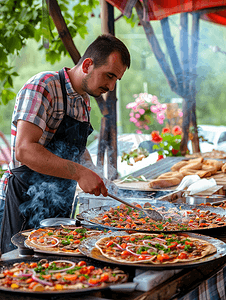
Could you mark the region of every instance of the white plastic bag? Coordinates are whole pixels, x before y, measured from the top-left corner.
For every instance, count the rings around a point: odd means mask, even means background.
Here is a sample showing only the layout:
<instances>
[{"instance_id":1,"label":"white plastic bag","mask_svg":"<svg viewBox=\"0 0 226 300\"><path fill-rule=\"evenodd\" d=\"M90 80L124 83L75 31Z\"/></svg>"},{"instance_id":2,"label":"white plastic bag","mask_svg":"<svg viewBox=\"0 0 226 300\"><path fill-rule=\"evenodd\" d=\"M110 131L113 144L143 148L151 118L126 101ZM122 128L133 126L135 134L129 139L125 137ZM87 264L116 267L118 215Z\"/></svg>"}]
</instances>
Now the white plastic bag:
<instances>
[{"instance_id":1,"label":"white plastic bag","mask_svg":"<svg viewBox=\"0 0 226 300\"><path fill-rule=\"evenodd\" d=\"M200 180L200 177L197 175L188 175L184 177L179 185L176 189L178 191L183 190L187 187L188 187L193 183L198 182L196 181Z\"/></svg>"},{"instance_id":2,"label":"white plastic bag","mask_svg":"<svg viewBox=\"0 0 226 300\"><path fill-rule=\"evenodd\" d=\"M201 179L194 183L189 186L187 190L187 191L191 192L188 194L191 195L201 192L210 188L217 185L215 180L214 178L208 179L210 180L203 178L205 179Z\"/></svg>"}]
</instances>

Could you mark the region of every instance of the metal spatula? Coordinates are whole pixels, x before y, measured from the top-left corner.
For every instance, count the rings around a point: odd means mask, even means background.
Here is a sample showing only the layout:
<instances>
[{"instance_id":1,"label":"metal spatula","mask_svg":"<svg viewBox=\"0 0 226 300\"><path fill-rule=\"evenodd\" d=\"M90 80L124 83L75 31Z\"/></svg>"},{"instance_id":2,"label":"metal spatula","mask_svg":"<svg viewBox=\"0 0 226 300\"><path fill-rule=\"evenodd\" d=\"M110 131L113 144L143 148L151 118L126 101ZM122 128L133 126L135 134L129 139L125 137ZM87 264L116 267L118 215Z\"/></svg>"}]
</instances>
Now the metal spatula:
<instances>
[{"instance_id":1,"label":"metal spatula","mask_svg":"<svg viewBox=\"0 0 226 300\"><path fill-rule=\"evenodd\" d=\"M133 208L142 212L147 216L152 219L156 221L160 221L164 219L164 218L160 213L155 210L150 209L146 210L135 206L125 201L120 198L119 198L116 196L109 193L108 192L108 196L124 204Z\"/></svg>"}]
</instances>

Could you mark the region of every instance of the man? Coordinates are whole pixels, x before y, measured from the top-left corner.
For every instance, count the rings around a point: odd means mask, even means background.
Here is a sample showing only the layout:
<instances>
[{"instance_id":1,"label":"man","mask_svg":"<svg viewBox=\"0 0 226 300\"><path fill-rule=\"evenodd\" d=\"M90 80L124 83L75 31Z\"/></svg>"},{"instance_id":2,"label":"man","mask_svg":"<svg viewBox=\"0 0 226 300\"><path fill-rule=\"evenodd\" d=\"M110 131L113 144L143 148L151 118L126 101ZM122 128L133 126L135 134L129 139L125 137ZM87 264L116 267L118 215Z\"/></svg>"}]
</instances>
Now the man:
<instances>
[{"instance_id":1,"label":"man","mask_svg":"<svg viewBox=\"0 0 226 300\"><path fill-rule=\"evenodd\" d=\"M24 229L37 227L41 219L52 217L69 217L77 182L83 191L90 194L107 196L107 189L101 177L93 171L80 164L81 159L91 160L86 147L87 136L92 132L89 115L90 107L89 95L96 97L114 89L117 80L121 79L125 71L130 65L130 55L125 45L112 35L102 35L97 38L87 49L76 66L71 69L64 68L58 72L43 72L32 77L18 93L12 119L11 135L12 143L12 161L10 165L10 170L2 177L2 203L0 207L4 207L1 230L1 248L2 254L14 248L10 242L11 236Z\"/></svg>"}]
</instances>

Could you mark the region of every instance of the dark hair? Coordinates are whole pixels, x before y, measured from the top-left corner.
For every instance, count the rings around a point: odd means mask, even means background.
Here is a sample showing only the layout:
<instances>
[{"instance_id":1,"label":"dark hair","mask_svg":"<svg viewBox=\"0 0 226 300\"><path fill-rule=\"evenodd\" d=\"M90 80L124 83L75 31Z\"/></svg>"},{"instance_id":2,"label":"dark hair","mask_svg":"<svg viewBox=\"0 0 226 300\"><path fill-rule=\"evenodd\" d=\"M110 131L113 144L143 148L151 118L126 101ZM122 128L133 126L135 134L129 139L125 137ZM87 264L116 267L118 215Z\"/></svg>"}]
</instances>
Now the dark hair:
<instances>
[{"instance_id":1,"label":"dark hair","mask_svg":"<svg viewBox=\"0 0 226 300\"><path fill-rule=\"evenodd\" d=\"M130 65L130 55L128 50L124 43L117 38L110 34L104 34L100 36L94 41L94 42L89 45L84 54L80 59L77 65L77 66L81 65L83 61L87 58L92 58L92 59L94 63L94 68L99 67L105 64L110 54L114 52L118 52L121 54L121 58L123 65L127 66L129 69Z\"/></svg>"}]
</instances>

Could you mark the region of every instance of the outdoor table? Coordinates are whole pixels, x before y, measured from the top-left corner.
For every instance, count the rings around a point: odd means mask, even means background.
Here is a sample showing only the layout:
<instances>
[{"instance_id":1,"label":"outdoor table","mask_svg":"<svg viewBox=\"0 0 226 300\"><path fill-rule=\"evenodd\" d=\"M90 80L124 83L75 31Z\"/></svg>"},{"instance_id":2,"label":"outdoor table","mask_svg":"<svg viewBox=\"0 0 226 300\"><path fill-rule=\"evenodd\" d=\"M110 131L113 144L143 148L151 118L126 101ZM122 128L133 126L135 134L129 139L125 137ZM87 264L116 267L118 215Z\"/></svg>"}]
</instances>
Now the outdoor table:
<instances>
[{"instance_id":1,"label":"outdoor table","mask_svg":"<svg viewBox=\"0 0 226 300\"><path fill-rule=\"evenodd\" d=\"M12 293L0 291L0 300L34 300L38 299L65 300L81 299L86 300L109 300L113 299L130 300L168 300L173 299L178 300L187 299L185 300L204 299L225 299L226 269L226 258L225 256L215 261L213 261L195 268L186 268L153 289L147 292L138 291L126 292L116 292L108 290L99 291L81 295L66 294L58 296L29 295ZM18 249L2 254L2 261L17 259L15 258L20 258ZM211 294L210 298L206 297Z\"/></svg>"},{"instance_id":2,"label":"outdoor table","mask_svg":"<svg viewBox=\"0 0 226 300\"><path fill-rule=\"evenodd\" d=\"M85 294L67 294L48 296L38 295L19 294L0 291L0 300L31 300L35 299L68 300L76 299L93 300L111 300L115 299L128 300L181 300L212 299L217 300L226 299L225 287L226 285L226 256L224 256L208 263L192 268L194 267L185 268L157 286L146 292L136 290L124 292L120 291L112 291L108 289L99 291L92 292ZM162 173L169 171L171 166L175 163L183 159L183 157L173 157L171 158L165 159L143 169L133 174L135 176L143 175L149 179ZM20 258L18 249L3 254L1 259L4 261ZM216 237L225 242L226 242L226 233ZM24 258L26 259L32 258L32 256ZM36 258L40 254L36 254ZM40 255L40 259L44 257ZM149 269L145 269L146 272Z\"/></svg>"}]
</instances>

